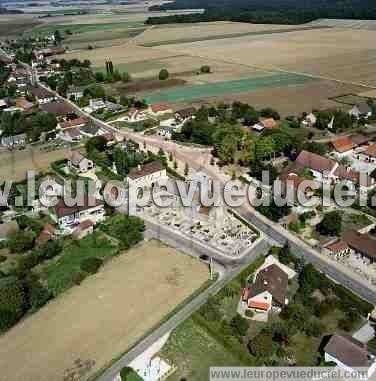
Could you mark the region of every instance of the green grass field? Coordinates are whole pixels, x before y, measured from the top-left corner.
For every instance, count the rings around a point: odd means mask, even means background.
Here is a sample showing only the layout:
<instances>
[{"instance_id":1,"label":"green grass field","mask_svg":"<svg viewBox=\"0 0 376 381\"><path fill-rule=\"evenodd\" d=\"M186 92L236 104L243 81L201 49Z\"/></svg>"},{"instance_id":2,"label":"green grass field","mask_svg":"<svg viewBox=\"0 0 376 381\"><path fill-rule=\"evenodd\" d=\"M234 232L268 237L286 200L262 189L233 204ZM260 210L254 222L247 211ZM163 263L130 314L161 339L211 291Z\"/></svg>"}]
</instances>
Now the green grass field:
<instances>
[{"instance_id":1,"label":"green grass field","mask_svg":"<svg viewBox=\"0 0 376 381\"><path fill-rule=\"evenodd\" d=\"M63 250L62 255L58 258L56 262L51 263L47 267L43 269L43 277L46 281L49 289L56 295L73 286L72 274L80 270L80 264L83 259L91 257L98 257L104 259L111 257L117 254L117 252L108 239L102 237L97 233L93 233L93 234L78 241L68 241Z\"/></svg>"},{"instance_id":2,"label":"green grass field","mask_svg":"<svg viewBox=\"0 0 376 381\"><path fill-rule=\"evenodd\" d=\"M312 78L300 75L285 73L279 73L257 78L237 80L207 84L185 86L172 89L164 90L143 94L143 98L150 104L165 102L175 103L176 102L191 101L216 96L222 96L230 94L255 92L260 89L267 88L286 86L304 84L305 82L313 80Z\"/></svg>"},{"instance_id":3,"label":"green grass field","mask_svg":"<svg viewBox=\"0 0 376 381\"><path fill-rule=\"evenodd\" d=\"M183 379L198 381L207 381L209 378L209 370L210 366L242 366L241 361L218 342L207 332L190 318L173 331L162 351L160 355L173 363L177 368L176 372L168 378L168 381L179 381Z\"/></svg>"},{"instance_id":4,"label":"green grass field","mask_svg":"<svg viewBox=\"0 0 376 381\"><path fill-rule=\"evenodd\" d=\"M82 33L96 31L100 31L124 28L135 28L144 26L143 22L133 22L128 21L128 22L101 23L95 24L60 24L54 25L52 24L35 27L32 31L32 35L37 35L50 34L57 30L63 33L67 30L69 30L73 33Z\"/></svg>"}]
</instances>

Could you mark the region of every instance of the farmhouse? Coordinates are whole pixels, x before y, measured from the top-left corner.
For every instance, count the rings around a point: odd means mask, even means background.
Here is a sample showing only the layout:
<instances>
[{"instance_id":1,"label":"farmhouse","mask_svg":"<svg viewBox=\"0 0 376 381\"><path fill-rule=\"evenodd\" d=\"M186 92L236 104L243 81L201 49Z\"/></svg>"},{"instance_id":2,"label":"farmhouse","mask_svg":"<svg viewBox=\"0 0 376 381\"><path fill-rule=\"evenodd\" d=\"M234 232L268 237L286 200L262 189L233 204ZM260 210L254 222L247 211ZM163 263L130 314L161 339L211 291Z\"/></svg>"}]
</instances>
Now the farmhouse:
<instances>
[{"instance_id":1,"label":"farmhouse","mask_svg":"<svg viewBox=\"0 0 376 381\"><path fill-rule=\"evenodd\" d=\"M56 96L51 92L41 87L37 86L29 88L29 91L35 98L39 105L45 104L53 101L57 100Z\"/></svg>"},{"instance_id":2,"label":"farmhouse","mask_svg":"<svg viewBox=\"0 0 376 381\"><path fill-rule=\"evenodd\" d=\"M2 137L1 140L1 145L6 147L9 148L13 148L17 146L21 146L26 144L27 140L26 134L18 134L18 135Z\"/></svg>"},{"instance_id":3,"label":"farmhouse","mask_svg":"<svg viewBox=\"0 0 376 381\"><path fill-rule=\"evenodd\" d=\"M76 172L81 174L86 173L90 170L94 168L94 164L93 161L86 158L78 152L77 151L73 151L70 159L68 162L68 167L72 169Z\"/></svg>"},{"instance_id":4,"label":"farmhouse","mask_svg":"<svg viewBox=\"0 0 376 381\"><path fill-rule=\"evenodd\" d=\"M258 123L252 126L253 129L260 132L264 130L265 129L273 129L277 127L278 126L276 121L272 118L264 118L266 119L261 119Z\"/></svg>"},{"instance_id":5,"label":"farmhouse","mask_svg":"<svg viewBox=\"0 0 376 381\"><path fill-rule=\"evenodd\" d=\"M362 155L365 160L371 163L375 162L376 160L376 144L372 144L368 146L366 150Z\"/></svg>"},{"instance_id":6,"label":"farmhouse","mask_svg":"<svg viewBox=\"0 0 376 381\"><path fill-rule=\"evenodd\" d=\"M156 104L149 106L149 107L148 111L154 116L161 116L166 114L170 114L173 112L171 108L167 105L163 104Z\"/></svg>"},{"instance_id":7,"label":"farmhouse","mask_svg":"<svg viewBox=\"0 0 376 381\"><path fill-rule=\"evenodd\" d=\"M302 124L305 127L314 127L317 121L317 117L312 113L310 113L303 119Z\"/></svg>"},{"instance_id":8,"label":"farmhouse","mask_svg":"<svg viewBox=\"0 0 376 381\"><path fill-rule=\"evenodd\" d=\"M351 138L346 136L347 137L341 137L334 140L332 140L331 144L332 144L335 150L339 153L345 153L351 151L354 147L355 146L352 139Z\"/></svg>"},{"instance_id":9,"label":"farmhouse","mask_svg":"<svg viewBox=\"0 0 376 381\"><path fill-rule=\"evenodd\" d=\"M358 119L361 118L367 118L371 116L372 116L372 108L365 102L359 104L354 106L349 112L349 115L353 116Z\"/></svg>"},{"instance_id":10,"label":"farmhouse","mask_svg":"<svg viewBox=\"0 0 376 381\"><path fill-rule=\"evenodd\" d=\"M28 101L24 98L17 98L15 102L16 107L18 107L22 109L24 111L29 111L30 109L34 107L34 104Z\"/></svg>"},{"instance_id":11,"label":"farmhouse","mask_svg":"<svg viewBox=\"0 0 376 381\"><path fill-rule=\"evenodd\" d=\"M84 96L82 88L73 86L69 86L66 92L66 98L72 100L77 101L83 97Z\"/></svg>"},{"instance_id":12,"label":"farmhouse","mask_svg":"<svg viewBox=\"0 0 376 381\"><path fill-rule=\"evenodd\" d=\"M140 165L136 168L131 169L128 175L127 180L130 186L141 186L144 188L148 188L153 187L155 183L159 180L163 179L167 179L167 174L166 169L160 161L155 161L142 165Z\"/></svg>"},{"instance_id":13,"label":"farmhouse","mask_svg":"<svg viewBox=\"0 0 376 381\"><path fill-rule=\"evenodd\" d=\"M73 111L72 107L66 102L62 101L52 101L54 102L45 103L41 103L40 107L42 111L49 112L54 114L58 117L63 118L72 113Z\"/></svg>"},{"instance_id":14,"label":"farmhouse","mask_svg":"<svg viewBox=\"0 0 376 381\"><path fill-rule=\"evenodd\" d=\"M339 259L350 254L352 251L349 245L344 241L340 239L334 238L336 239L331 239L327 241L322 243L321 246L324 249L328 250L331 255L332 255L337 259Z\"/></svg>"},{"instance_id":15,"label":"farmhouse","mask_svg":"<svg viewBox=\"0 0 376 381\"><path fill-rule=\"evenodd\" d=\"M342 236L342 240L347 243L348 246L353 250L354 250L355 254L366 260L370 263L374 263L376 260L376 240L368 234L363 234L358 232L354 230L351 230L344 232Z\"/></svg>"},{"instance_id":16,"label":"farmhouse","mask_svg":"<svg viewBox=\"0 0 376 381\"><path fill-rule=\"evenodd\" d=\"M252 310L257 313L267 313L271 310L278 312L285 306L288 304L287 292L288 290L288 274L281 269L277 264L274 263L259 270L255 277L253 284L249 287L243 290L242 298L242 302L247 308Z\"/></svg>"},{"instance_id":17,"label":"farmhouse","mask_svg":"<svg viewBox=\"0 0 376 381\"><path fill-rule=\"evenodd\" d=\"M62 136L62 139L71 142L79 142L83 137L79 129L77 128L70 128L65 130Z\"/></svg>"},{"instance_id":18,"label":"farmhouse","mask_svg":"<svg viewBox=\"0 0 376 381\"><path fill-rule=\"evenodd\" d=\"M186 108L178 110L175 113L175 119L181 123L193 118L195 113L196 113L196 109L193 107L188 107L190 108Z\"/></svg>"},{"instance_id":19,"label":"farmhouse","mask_svg":"<svg viewBox=\"0 0 376 381\"><path fill-rule=\"evenodd\" d=\"M306 151L302 151L298 156L295 162L295 164L301 168L307 168L311 170L314 177L316 181L323 182L331 182L334 172L339 165L333 160L325 158L317 154Z\"/></svg>"},{"instance_id":20,"label":"farmhouse","mask_svg":"<svg viewBox=\"0 0 376 381\"><path fill-rule=\"evenodd\" d=\"M75 228L78 225L84 221L89 220L95 224L101 222L105 219L105 213L103 201L85 195L83 199L83 204L78 207L76 200L70 199L61 200L55 205L51 214L51 218L58 224L60 228L65 229Z\"/></svg>"},{"instance_id":21,"label":"farmhouse","mask_svg":"<svg viewBox=\"0 0 376 381\"><path fill-rule=\"evenodd\" d=\"M368 351L367 345L360 342L349 335L345 334L335 334L330 339L324 349L326 362L335 362L340 369L356 373L361 368L367 372L365 379L369 378L376 370L376 357Z\"/></svg>"},{"instance_id":22,"label":"farmhouse","mask_svg":"<svg viewBox=\"0 0 376 381\"><path fill-rule=\"evenodd\" d=\"M70 128L77 127L77 128L85 126L88 122L88 119L84 117L81 117L70 120L61 122L60 122L58 126L62 129L66 129Z\"/></svg>"}]
</instances>

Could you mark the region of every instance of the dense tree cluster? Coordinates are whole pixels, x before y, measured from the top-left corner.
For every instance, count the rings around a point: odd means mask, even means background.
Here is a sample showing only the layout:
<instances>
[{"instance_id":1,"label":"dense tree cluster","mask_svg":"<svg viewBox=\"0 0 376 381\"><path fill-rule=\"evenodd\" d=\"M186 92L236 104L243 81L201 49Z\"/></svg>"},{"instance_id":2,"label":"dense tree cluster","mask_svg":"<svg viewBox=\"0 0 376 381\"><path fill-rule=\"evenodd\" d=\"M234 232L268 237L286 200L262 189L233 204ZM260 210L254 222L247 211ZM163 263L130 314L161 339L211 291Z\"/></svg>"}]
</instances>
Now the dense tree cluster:
<instances>
[{"instance_id":1,"label":"dense tree cluster","mask_svg":"<svg viewBox=\"0 0 376 381\"><path fill-rule=\"evenodd\" d=\"M213 0L175 0L174 2L157 5L150 7L151 10L186 9L205 9L204 13L191 13L158 17L151 17L145 22L151 24L184 23L216 21L221 20L256 23L293 24L300 24L320 18L376 19L376 7L372 0L360 0L348 2L343 2L343 0L333 0L329 2L325 0L308 0L303 2L296 0L274 0L266 2L259 0L247 1L249 0L234 0L236 1L224 0L219 1Z\"/></svg>"}]
</instances>

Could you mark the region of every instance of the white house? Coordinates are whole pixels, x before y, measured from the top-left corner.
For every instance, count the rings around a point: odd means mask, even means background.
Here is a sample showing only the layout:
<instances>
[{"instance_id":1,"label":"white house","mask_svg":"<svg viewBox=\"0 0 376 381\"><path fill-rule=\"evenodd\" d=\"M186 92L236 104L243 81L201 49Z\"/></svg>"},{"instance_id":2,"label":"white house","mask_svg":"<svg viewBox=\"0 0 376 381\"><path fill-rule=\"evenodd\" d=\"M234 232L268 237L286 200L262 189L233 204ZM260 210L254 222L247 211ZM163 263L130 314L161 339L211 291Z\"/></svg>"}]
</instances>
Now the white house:
<instances>
[{"instance_id":1,"label":"white house","mask_svg":"<svg viewBox=\"0 0 376 381\"><path fill-rule=\"evenodd\" d=\"M155 183L159 180L168 178L167 175L166 169L160 161L154 161L143 165L139 165L137 168L133 168L129 173L127 177L127 181L129 185L136 187L141 186L144 188L149 188L153 187Z\"/></svg>"},{"instance_id":2,"label":"white house","mask_svg":"<svg viewBox=\"0 0 376 381\"><path fill-rule=\"evenodd\" d=\"M73 229L83 222L88 220L92 222L94 225L105 220L105 215L104 202L89 196L85 194L82 205L78 206L75 200L66 198L61 200L54 206L50 217L58 224L61 229Z\"/></svg>"},{"instance_id":3,"label":"white house","mask_svg":"<svg viewBox=\"0 0 376 381\"><path fill-rule=\"evenodd\" d=\"M273 263L259 269L254 278L252 285L244 289L241 300L245 308L249 309L257 313L266 314L270 311L280 312L282 308L288 304L288 286L289 276L280 266L275 263Z\"/></svg>"},{"instance_id":4,"label":"white house","mask_svg":"<svg viewBox=\"0 0 376 381\"><path fill-rule=\"evenodd\" d=\"M74 101L78 101L80 99L84 96L83 91L83 89L78 87L70 86L66 92L66 98L71 100L72 98Z\"/></svg>"},{"instance_id":5,"label":"white house","mask_svg":"<svg viewBox=\"0 0 376 381\"><path fill-rule=\"evenodd\" d=\"M330 339L324 349L325 362L335 362L339 368L350 372L365 371L365 376L361 372L359 375L359 379L369 379L376 369L376 357L368 351L367 345L360 342L349 335L341 334L335 334Z\"/></svg>"},{"instance_id":6,"label":"white house","mask_svg":"<svg viewBox=\"0 0 376 381\"><path fill-rule=\"evenodd\" d=\"M77 151L73 151L70 159L68 162L68 167L79 173L83 174L88 172L89 171L94 168L94 162L91 160L86 158L78 152Z\"/></svg>"},{"instance_id":7,"label":"white house","mask_svg":"<svg viewBox=\"0 0 376 381\"><path fill-rule=\"evenodd\" d=\"M307 114L305 118L303 119L302 124L305 127L312 127L316 124L317 120L317 118L312 112L308 114Z\"/></svg>"},{"instance_id":8,"label":"white house","mask_svg":"<svg viewBox=\"0 0 376 381\"><path fill-rule=\"evenodd\" d=\"M358 119L362 117L367 119L368 117L372 116L372 108L365 102L359 104L354 106L349 112L349 115L353 116Z\"/></svg>"},{"instance_id":9,"label":"white house","mask_svg":"<svg viewBox=\"0 0 376 381\"><path fill-rule=\"evenodd\" d=\"M338 163L333 160L323 157L314 153L302 150L298 156L295 161L296 165L302 168L306 168L310 170L315 180L319 182L332 182L334 177L334 173L338 166Z\"/></svg>"}]
</instances>

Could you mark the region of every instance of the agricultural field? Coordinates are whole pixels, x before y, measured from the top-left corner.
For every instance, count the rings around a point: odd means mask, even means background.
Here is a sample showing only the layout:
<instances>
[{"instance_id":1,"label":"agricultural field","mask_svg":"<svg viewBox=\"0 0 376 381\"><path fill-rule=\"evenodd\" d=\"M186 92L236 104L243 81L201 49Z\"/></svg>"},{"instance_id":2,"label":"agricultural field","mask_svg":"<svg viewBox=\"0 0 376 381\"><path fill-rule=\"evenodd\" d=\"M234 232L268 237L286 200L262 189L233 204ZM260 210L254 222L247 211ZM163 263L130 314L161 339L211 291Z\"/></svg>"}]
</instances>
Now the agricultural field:
<instances>
[{"instance_id":1,"label":"agricultural field","mask_svg":"<svg viewBox=\"0 0 376 381\"><path fill-rule=\"evenodd\" d=\"M15 16L11 15L0 15L0 39L4 37L11 36L18 36L24 32L42 23L37 19L29 16L19 15Z\"/></svg>"},{"instance_id":2,"label":"agricultural field","mask_svg":"<svg viewBox=\"0 0 376 381\"><path fill-rule=\"evenodd\" d=\"M256 24L229 22L211 22L209 23L185 24L182 26L175 26L172 33L172 26L159 26L151 28L135 40L138 44L151 47L154 46L167 45L175 43L180 43L209 40L214 40L224 38L240 37L242 36L275 33L279 33L287 31L298 30L308 28L304 26L278 25Z\"/></svg>"},{"instance_id":3,"label":"agricultural field","mask_svg":"<svg viewBox=\"0 0 376 381\"><path fill-rule=\"evenodd\" d=\"M312 78L291 74L280 73L280 74L269 75L265 77L237 80L207 84L195 85L187 86L175 89L159 91L142 96L149 104L158 103L173 103L201 99L213 96L221 96L231 94L247 93L257 91L258 89L278 87L282 86L299 85L312 80Z\"/></svg>"},{"instance_id":4,"label":"agricultural field","mask_svg":"<svg viewBox=\"0 0 376 381\"><path fill-rule=\"evenodd\" d=\"M107 263L99 273L86 279L80 286L72 288L20 323L0 338L0 364L2 376L8 381L29 380L49 381L54 380L69 380L81 373L80 380L86 380L132 345L144 334L154 326L167 314L202 285L208 279L208 271L205 265L155 241L150 241L132 249ZM152 270L145 278L145 268Z\"/></svg>"},{"instance_id":5,"label":"agricultural field","mask_svg":"<svg viewBox=\"0 0 376 381\"><path fill-rule=\"evenodd\" d=\"M299 73L356 84L361 84L368 86L376 85L376 75L373 69L376 59L376 55L373 46L373 42L376 36L376 32L368 30L359 30L355 33L350 29L329 28L325 29L302 31L295 31L287 33L278 33L266 35L251 36L177 44L168 45L164 47L166 50L219 60L271 70L280 69L292 72Z\"/></svg>"},{"instance_id":6,"label":"agricultural field","mask_svg":"<svg viewBox=\"0 0 376 381\"><path fill-rule=\"evenodd\" d=\"M10 151L6 150L0 151L0 159L1 163L0 176L0 181L10 180L19 181L26 178L26 172L29 170L33 170L37 172L44 172L49 170L51 162L65 158L69 155L70 151L69 149L60 149L52 151L43 151L38 147L32 146L28 146L23 150Z\"/></svg>"}]
</instances>

